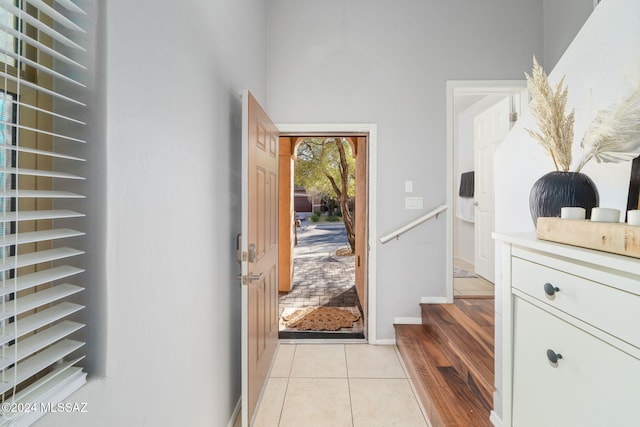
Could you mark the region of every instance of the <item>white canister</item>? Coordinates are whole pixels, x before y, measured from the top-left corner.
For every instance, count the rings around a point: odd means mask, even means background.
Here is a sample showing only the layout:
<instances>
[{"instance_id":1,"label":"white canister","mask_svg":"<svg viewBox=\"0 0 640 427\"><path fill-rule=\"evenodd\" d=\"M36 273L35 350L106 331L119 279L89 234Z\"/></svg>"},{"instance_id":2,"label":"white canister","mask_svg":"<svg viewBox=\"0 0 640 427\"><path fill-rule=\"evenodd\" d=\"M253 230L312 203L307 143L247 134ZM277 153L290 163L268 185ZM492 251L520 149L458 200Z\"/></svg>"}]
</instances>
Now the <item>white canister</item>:
<instances>
[{"instance_id":1,"label":"white canister","mask_svg":"<svg viewBox=\"0 0 640 427\"><path fill-rule=\"evenodd\" d=\"M636 226L640 226L640 210L629 210L627 213L627 223L630 225Z\"/></svg>"},{"instance_id":2,"label":"white canister","mask_svg":"<svg viewBox=\"0 0 640 427\"><path fill-rule=\"evenodd\" d=\"M585 209L581 207L561 207L561 219L578 220L584 220L586 213Z\"/></svg>"},{"instance_id":3,"label":"white canister","mask_svg":"<svg viewBox=\"0 0 640 427\"><path fill-rule=\"evenodd\" d=\"M596 222L602 222L615 223L620 221L620 210L611 208L606 208L596 207L592 209L591 216L591 221Z\"/></svg>"}]
</instances>

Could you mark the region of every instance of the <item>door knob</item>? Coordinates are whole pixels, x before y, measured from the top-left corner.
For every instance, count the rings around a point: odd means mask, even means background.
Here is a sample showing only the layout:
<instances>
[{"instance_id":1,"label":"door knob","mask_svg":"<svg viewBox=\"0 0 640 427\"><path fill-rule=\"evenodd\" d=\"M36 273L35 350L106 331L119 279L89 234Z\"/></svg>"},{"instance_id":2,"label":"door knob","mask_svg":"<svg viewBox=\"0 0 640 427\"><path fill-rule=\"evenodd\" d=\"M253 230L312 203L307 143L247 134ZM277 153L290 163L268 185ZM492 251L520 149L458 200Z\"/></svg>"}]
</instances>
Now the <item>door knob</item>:
<instances>
[{"instance_id":1,"label":"door knob","mask_svg":"<svg viewBox=\"0 0 640 427\"><path fill-rule=\"evenodd\" d=\"M256 273L251 273L249 276L249 282L258 281L262 278L263 274L264 273L254 274Z\"/></svg>"},{"instance_id":2,"label":"door knob","mask_svg":"<svg viewBox=\"0 0 640 427\"><path fill-rule=\"evenodd\" d=\"M478 201L474 201L474 206L478 207L479 206L479 202Z\"/></svg>"}]
</instances>

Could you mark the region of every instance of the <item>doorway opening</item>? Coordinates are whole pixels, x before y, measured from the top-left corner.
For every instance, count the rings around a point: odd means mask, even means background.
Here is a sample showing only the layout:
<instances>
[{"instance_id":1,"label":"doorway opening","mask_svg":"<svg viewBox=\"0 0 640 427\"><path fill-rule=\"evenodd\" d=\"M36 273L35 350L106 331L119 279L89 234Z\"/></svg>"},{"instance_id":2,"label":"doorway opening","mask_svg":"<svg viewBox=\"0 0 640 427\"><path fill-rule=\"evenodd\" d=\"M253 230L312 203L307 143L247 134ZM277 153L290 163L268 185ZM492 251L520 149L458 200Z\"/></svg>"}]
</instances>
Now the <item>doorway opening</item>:
<instances>
[{"instance_id":1,"label":"doorway opening","mask_svg":"<svg viewBox=\"0 0 640 427\"><path fill-rule=\"evenodd\" d=\"M493 163L494 153L517 119L520 112L527 102L526 81L448 81L447 86L447 184L448 204L453 208L448 210L447 267L450 272L447 276L447 301L452 302L454 298L493 298L495 278L495 244L491 236L494 230L494 176Z\"/></svg>"},{"instance_id":2,"label":"doorway opening","mask_svg":"<svg viewBox=\"0 0 640 427\"><path fill-rule=\"evenodd\" d=\"M366 338L371 314L369 310L370 290L368 271L370 256L368 248L370 213L369 207L370 136L369 132L348 131L318 132L301 131L287 132L286 125L280 125L279 230L280 247L279 264L280 339L351 339L362 340ZM319 154L333 154L336 162L333 175L313 167L314 153L316 162L320 160ZM314 173L323 179L324 187L311 179L300 178ZM296 162L300 171L306 171L296 179Z\"/></svg>"}]
</instances>

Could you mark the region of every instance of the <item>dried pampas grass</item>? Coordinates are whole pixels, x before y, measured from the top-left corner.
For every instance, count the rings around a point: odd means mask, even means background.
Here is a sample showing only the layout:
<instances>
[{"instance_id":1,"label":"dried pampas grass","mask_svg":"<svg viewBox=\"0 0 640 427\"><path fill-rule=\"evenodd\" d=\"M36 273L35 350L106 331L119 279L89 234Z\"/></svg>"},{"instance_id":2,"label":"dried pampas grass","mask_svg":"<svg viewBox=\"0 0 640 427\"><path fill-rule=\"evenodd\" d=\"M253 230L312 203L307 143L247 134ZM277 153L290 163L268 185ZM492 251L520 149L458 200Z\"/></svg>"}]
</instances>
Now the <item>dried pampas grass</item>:
<instances>
[{"instance_id":1,"label":"dried pampas grass","mask_svg":"<svg viewBox=\"0 0 640 427\"><path fill-rule=\"evenodd\" d=\"M598 112L591 123L582 140L581 146L584 151L584 157L577 167L576 171L580 172L586 163L593 158L598 162L613 163L631 160L640 155L640 82L638 82L633 93L619 103Z\"/></svg>"},{"instance_id":2,"label":"dried pampas grass","mask_svg":"<svg viewBox=\"0 0 640 427\"><path fill-rule=\"evenodd\" d=\"M631 94L618 103L596 113L582 140L583 157L575 171L579 173L592 158L598 162L615 163L632 160L640 154L640 78L635 84ZM534 56L532 77L525 73L527 80L527 86L533 101L530 110L539 127L539 131L524 129L542 145L552 158L556 170L568 172L572 161L572 146L574 134L574 112L565 115L568 90L564 85L564 76L553 90L546 74Z\"/></svg>"},{"instance_id":3,"label":"dried pampas grass","mask_svg":"<svg viewBox=\"0 0 640 427\"><path fill-rule=\"evenodd\" d=\"M574 115L573 111L566 116L565 113L568 90L564 85L564 76L560 81L554 91L548 81L548 77L534 56L532 76L525 73L527 80L527 86L534 103L530 107L530 111L538 123L539 133L530 129L524 129L542 145L552 158L556 170L569 171L572 160L572 152Z\"/></svg>"}]
</instances>

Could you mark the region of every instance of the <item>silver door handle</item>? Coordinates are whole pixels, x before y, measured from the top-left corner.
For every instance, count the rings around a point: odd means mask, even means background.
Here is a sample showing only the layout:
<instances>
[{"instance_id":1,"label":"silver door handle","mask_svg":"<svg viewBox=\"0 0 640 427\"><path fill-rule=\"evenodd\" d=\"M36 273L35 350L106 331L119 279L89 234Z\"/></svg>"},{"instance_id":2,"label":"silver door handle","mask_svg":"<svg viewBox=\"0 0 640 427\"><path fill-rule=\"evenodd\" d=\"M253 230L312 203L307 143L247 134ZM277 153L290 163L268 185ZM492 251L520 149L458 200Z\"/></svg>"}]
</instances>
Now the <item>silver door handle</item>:
<instances>
[{"instance_id":1,"label":"silver door handle","mask_svg":"<svg viewBox=\"0 0 640 427\"><path fill-rule=\"evenodd\" d=\"M262 278L263 274L264 273L260 273L258 274L253 273L249 275L249 282L258 281Z\"/></svg>"},{"instance_id":2,"label":"silver door handle","mask_svg":"<svg viewBox=\"0 0 640 427\"><path fill-rule=\"evenodd\" d=\"M474 206L478 207L476 206L479 206L479 202L478 201L474 201L473 205L474 203Z\"/></svg>"}]
</instances>

